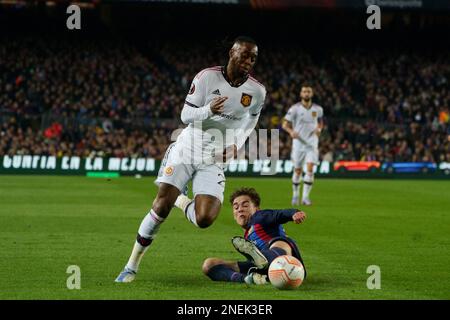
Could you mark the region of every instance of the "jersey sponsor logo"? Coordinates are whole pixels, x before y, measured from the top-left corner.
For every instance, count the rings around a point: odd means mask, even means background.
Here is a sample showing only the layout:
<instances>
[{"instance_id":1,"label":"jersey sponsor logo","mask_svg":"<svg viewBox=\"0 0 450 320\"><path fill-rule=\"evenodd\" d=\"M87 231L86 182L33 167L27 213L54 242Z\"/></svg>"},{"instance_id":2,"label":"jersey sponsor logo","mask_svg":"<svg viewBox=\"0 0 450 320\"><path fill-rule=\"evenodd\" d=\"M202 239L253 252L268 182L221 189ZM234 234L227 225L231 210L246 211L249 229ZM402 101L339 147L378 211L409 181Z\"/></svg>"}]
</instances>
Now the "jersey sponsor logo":
<instances>
[{"instance_id":1,"label":"jersey sponsor logo","mask_svg":"<svg viewBox=\"0 0 450 320\"><path fill-rule=\"evenodd\" d=\"M252 96L248 94L244 93L242 93L241 100L241 104L245 107L251 106L250 105L252 100Z\"/></svg>"},{"instance_id":2,"label":"jersey sponsor logo","mask_svg":"<svg viewBox=\"0 0 450 320\"><path fill-rule=\"evenodd\" d=\"M221 95L220 91L218 90L220 89L217 89L213 91L212 94L219 95Z\"/></svg>"},{"instance_id":3,"label":"jersey sponsor logo","mask_svg":"<svg viewBox=\"0 0 450 320\"><path fill-rule=\"evenodd\" d=\"M164 169L164 173L166 176L170 176L173 175L174 169L174 167L170 166L169 166Z\"/></svg>"},{"instance_id":4,"label":"jersey sponsor logo","mask_svg":"<svg viewBox=\"0 0 450 320\"><path fill-rule=\"evenodd\" d=\"M225 114L218 114L219 117L224 118L229 120L238 121L242 119L241 117L237 117L233 115Z\"/></svg>"},{"instance_id":5,"label":"jersey sponsor logo","mask_svg":"<svg viewBox=\"0 0 450 320\"><path fill-rule=\"evenodd\" d=\"M312 112L312 117L317 117L317 112L315 111Z\"/></svg>"},{"instance_id":6,"label":"jersey sponsor logo","mask_svg":"<svg viewBox=\"0 0 450 320\"><path fill-rule=\"evenodd\" d=\"M254 229L253 224L248 230L247 234L248 236L251 235L254 231Z\"/></svg>"},{"instance_id":7,"label":"jersey sponsor logo","mask_svg":"<svg viewBox=\"0 0 450 320\"><path fill-rule=\"evenodd\" d=\"M192 95L195 91L195 85L193 82L189 91L189 95Z\"/></svg>"}]
</instances>

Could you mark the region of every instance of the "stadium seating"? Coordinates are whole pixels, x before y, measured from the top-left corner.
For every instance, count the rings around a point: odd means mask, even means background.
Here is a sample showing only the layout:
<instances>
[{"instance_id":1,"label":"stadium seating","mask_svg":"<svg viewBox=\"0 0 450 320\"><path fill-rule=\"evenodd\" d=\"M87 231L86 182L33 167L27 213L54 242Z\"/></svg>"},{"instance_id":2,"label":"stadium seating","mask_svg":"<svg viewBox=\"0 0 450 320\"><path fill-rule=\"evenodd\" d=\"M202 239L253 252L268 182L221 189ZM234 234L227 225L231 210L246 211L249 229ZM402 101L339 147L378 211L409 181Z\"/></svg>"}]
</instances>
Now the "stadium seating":
<instances>
[{"instance_id":1,"label":"stadium seating","mask_svg":"<svg viewBox=\"0 0 450 320\"><path fill-rule=\"evenodd\" d=\"M39 37L17 37L0 42L0 156L18 154L152 157L161 160L170 141L171 132L182 125L179 116L190 82L197 72L206 67L226 63L226 48L203 43L193 45L173 42L149 43L139 48L125 41L81 41L75 45L64 40ZM366 49L335 49L330 52L320 53L292 45L284 47L264 46L254 72L256 78L266 86L268 94L259 128L281 128L281 120L289 106L297 100L300 85L305 82L311 83L315 91L315 101L325 107L325 129L321 138L320 149L321 158L331 161L344 160L413 161L450 162L450 122L449 118L450 96L450 64L445 53L433 51L411 53L407 50L370 51ZM287 134L281 134L281 158L289 158L290 142Z\"/></svg>"}]
</instances>

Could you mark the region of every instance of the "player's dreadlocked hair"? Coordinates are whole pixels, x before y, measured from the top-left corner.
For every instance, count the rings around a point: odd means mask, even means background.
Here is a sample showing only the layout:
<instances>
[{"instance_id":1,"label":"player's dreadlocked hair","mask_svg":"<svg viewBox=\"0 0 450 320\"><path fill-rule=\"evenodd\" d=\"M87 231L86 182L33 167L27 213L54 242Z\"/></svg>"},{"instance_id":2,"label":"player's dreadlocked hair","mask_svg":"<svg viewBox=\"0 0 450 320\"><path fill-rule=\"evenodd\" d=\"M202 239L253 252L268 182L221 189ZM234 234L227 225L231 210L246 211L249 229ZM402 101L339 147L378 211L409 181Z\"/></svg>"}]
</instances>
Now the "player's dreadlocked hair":
<instances>
[{"instance_id":1,"label":"player's dreadlocked hair","mask_svg":"<svg viewBox=\"0 0 450 320\"><path fill-rule=\"evenodd\" d=\"M230 203L233 204L235 198L245 195L249 197L256 207L258 207L260 206L260 202L261 200L259 195L254 188L247 188L243 187L234 191L232 195L230 197Z\"/></svg>"}]
</instances>

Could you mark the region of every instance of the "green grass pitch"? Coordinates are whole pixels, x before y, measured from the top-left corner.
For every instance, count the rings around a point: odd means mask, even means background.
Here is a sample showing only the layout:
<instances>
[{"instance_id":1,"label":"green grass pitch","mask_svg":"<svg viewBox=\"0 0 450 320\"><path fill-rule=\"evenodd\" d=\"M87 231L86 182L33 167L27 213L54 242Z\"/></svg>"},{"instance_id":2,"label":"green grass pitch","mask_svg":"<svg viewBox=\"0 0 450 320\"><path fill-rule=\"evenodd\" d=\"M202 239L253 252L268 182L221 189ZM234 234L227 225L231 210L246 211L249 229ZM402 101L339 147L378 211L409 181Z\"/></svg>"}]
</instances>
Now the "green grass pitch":
<instances>
[{"instance_id":1,"label":"green grass pitch","mask_svg":"<svg viewBox=\"0 0 450 320\"><path fill-rule=\"evenodd\" d=\"M80 177L22 176L0 176L0 299L263 299L450 299L450 181L392 180L353 180L317 179L311 195L314 205L303 209L309 214L306 222L300 225L290 224L285 225L288 234L297 240L309 272L307 280L295 291L280 291L270 286L248 287L244 285L211 281L201 273L201 266L204 259L211 256L232 259L242 259L233 249L229 240L235 235L242 235L242 231L233 221L230 206L226 201L218 220L210 228L199 230L189 224L178 209L174 209L162 227L157 238L144 258L136 281L129 284L117 284L113 282L127 261L141 220L149 209L156 191L152 178L122 178L109 180ZM263 208L290 208L291 184L289 178L228 178L225 196L227 200L232 190L240 186L253 186L261 193ZM68 265L78 265L81 270L81 290L69 290L66 286ZM381 270L381 290L369 290L366 285L369 265L378 265Z\"/></svg>"}]
</instances>

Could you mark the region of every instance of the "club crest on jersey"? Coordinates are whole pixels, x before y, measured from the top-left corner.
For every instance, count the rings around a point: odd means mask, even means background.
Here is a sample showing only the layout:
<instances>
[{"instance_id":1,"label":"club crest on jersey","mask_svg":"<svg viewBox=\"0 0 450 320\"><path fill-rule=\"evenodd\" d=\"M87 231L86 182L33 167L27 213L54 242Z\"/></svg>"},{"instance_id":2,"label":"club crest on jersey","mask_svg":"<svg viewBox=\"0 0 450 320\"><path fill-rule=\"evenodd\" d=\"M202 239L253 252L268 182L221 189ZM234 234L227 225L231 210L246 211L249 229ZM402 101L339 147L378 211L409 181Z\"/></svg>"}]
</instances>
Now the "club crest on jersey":
<instances>
[{"instance_id":1,"label":"club crest on jersey","mask_svg":"<svg viewBox=\"0 0 450 320\"><path fill-rule=\"evenodd\" d=\"M317 117L317 112L315 111L312 112L312 117Z\"/></svg>"},{"instance_id":2,"label":"club crest on jersey","mask_svg":"<svg viewBox=\"0 0 450 320\"><path fill-rule=\"evenodd\" d=\"M164 169L164 174L167 176L171 176L173 174L174 170L175 169L171 166L169 166Z\"/></svg>"},{"instance_id":3,"label":"club crest on jersey","mask_svg":"<svg viewBox=\"0 0 450 320\"><path fill-rule=\"evenodd\" d=\"M252 100L252 96L248 94L244 93L242 93L241 102L241 104L245 107L251 106L250 105Z\"/></svg>"},{"instance_id":4,"label":"club crest on jersey","mask_svg":"<svg viewBox=\"0 0 450 320\"><path fill-rule=\"evenodd\" d=\"M191 86L190 90L189 91L189 95L192 95L195 91L195 86L194 82Z\"/></svg>"}]
</instances>

